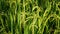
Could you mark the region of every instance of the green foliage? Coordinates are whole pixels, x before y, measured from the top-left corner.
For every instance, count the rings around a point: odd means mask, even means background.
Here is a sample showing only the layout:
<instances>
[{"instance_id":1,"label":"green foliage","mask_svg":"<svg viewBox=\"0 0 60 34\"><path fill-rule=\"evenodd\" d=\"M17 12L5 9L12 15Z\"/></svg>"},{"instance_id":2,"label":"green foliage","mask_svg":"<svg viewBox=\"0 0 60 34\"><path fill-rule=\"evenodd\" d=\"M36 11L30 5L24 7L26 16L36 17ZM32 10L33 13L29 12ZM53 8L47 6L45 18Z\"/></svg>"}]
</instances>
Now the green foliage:
<instances>
[{"instance_id":1,"label":"green foliage","mask_svg":"<svg viewBox=\"0 0 60 34\"><path fill-rule=\"evenodd\" d=\"M0 34L60 34L60 0L0 0Z\"/></svg>"}]
</instances>

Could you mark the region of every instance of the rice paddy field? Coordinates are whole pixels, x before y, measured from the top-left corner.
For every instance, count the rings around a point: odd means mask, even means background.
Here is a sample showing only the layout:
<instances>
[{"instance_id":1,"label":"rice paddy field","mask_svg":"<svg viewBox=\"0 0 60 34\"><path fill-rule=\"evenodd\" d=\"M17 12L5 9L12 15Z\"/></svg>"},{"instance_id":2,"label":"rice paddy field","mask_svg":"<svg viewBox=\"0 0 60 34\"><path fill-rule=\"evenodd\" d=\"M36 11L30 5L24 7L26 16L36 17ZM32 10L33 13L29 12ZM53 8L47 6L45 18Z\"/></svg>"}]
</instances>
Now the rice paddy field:
<instances>
[{"instance_id":1,"label":"rice paddy field","mask_svg":"<svg viewBox=\"0 0 60 34\"><path fill-rule=\"evenodd\" d=\"M60 0L0 0L0 34L60 34Z\"/></svg>"}]
</instances>

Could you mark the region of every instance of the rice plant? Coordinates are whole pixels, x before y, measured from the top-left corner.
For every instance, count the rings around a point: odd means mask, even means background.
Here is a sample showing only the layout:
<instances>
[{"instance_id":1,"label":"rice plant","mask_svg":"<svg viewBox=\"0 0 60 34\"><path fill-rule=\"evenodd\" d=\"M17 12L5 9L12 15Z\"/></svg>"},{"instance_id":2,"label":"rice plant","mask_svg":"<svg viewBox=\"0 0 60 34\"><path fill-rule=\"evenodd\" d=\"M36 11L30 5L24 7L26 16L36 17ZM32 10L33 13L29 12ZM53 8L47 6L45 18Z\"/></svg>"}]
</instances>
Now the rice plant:
<instances>
[{"instance_id":1,"label":"rice plant","mask_svg":"<svg viewBox=\"0 0 60 34\"><path fill-rule=\"evenodd\" d=\"M60 0L0 0L0 34L60 34Z\"/></svg>"}]
</instances>

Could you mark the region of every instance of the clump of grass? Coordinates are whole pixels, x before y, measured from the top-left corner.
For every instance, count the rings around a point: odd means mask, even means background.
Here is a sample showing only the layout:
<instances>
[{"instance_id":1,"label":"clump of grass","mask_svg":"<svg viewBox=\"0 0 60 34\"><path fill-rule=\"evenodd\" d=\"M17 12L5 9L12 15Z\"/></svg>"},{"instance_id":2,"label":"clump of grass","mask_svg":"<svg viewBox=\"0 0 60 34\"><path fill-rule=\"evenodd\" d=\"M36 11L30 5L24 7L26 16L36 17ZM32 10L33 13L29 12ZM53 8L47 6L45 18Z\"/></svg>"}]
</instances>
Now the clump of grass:
<instances>
[{"instance_id":1,"label":"clump of grass","mask_svg":"<svg viewBox=\"0 0 60 34\"><path fill-rule=\"evenodd\" d=\"M0 34L60 34L60 1L56 0L45 0L47 1L43 0L0 0Z\"/></svg>"}]
</instances>

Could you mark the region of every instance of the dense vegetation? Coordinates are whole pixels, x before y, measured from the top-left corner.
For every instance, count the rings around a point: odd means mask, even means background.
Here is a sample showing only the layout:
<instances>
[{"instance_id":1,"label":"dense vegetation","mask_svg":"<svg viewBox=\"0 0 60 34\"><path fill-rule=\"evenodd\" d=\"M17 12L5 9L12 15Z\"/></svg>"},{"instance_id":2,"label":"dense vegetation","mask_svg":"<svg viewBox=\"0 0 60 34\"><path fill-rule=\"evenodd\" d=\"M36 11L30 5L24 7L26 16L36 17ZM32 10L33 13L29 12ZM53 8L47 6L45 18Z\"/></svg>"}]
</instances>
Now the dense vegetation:
<instances>
[{"instance_id":1,"label":"dense vegetation","mask_svg":"<svg viewBox=\"0 0 60 34\"><path fill-rule=\"evenodd\" d=\"M60 0L0 0L0 34L60 34Z\"/></svg>"}]
</instances>

